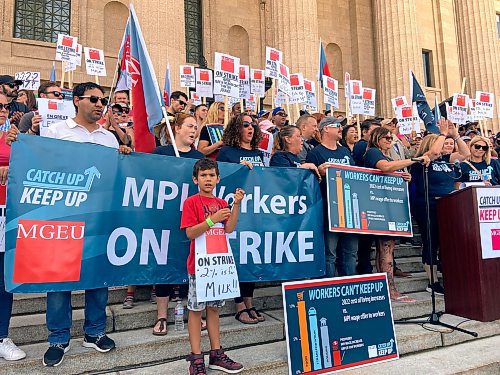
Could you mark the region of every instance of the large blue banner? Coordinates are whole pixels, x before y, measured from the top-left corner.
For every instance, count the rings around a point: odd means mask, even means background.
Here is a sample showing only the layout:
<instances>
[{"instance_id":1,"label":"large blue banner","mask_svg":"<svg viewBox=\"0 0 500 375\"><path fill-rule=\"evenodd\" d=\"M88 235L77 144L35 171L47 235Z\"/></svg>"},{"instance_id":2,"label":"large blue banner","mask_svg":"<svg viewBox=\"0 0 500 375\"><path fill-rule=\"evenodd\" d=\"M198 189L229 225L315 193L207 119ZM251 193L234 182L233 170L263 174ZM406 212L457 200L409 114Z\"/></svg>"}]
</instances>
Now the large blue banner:
<instances>
[{"instance_id":1,"label":"large blue banner","mask_svg":"<svg viewBox=\"0 0 500 375\"><path fill-rule=\"evenodd\" d=\"M107 286L176 283L187 282L186 262L190 242L180 227L180 218L184 199L198 191L192 180L192 168L196 160L137 153L122 156L113 148L21 135L13 144L8 178L5 269L7 290L15 292L37 292L88 289ZM221 180L214 194L231 202L235 188L240 187L246 191L236 231L230 235L230 242L237 262L240 281L264 281L309 278L323 275L325 269L321 195L316 177L308 170L299 169L254 167L253 171L239 164L219 163Z\"/></svg>"}]
</instances>

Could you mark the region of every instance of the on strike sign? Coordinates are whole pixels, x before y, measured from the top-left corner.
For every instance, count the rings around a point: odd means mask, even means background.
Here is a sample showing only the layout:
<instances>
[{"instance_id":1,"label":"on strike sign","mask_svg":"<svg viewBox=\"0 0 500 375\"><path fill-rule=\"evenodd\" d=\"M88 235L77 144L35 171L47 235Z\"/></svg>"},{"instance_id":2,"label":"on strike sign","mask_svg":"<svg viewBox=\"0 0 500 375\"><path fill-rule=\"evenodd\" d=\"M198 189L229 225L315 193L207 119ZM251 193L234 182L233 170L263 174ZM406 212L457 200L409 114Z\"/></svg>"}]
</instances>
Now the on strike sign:
<instances>
[{"instance_id":1,"label":"on strike sign","mask_svg":"<svg viewBox=\"0 0 500 375\"><path fill-rule=\"evenodd\" d=\"M265 76L267 77L274 78L278 78L279 73L279 63L282 63L283 53L276 49L270 47L266 47L266 55Z\"/></svg>"},{"instance_id":2,"label":"on strike sign","mask_svg":"<svg viewBox=\"0 0 500 375\"><path fill-rule=\"evenodd\" d=\"M207 69L196 69L196 93L201 97L206 97L213 98L213 75L211 70Z\"/></svg>"},{"instance_id":3,"label":"on strike sign","mask_svg":"<svg viewBox=\"0 0 500 375\"><path fill-rule=\"evenodd\" d=\"M216 52L215 57L214 72L215 70L214 89L214 94L218 94L232 97L239 98L239 75L240 59L229 55Z\"/></svg>"},{"instance_id":4,"label":"on strike sign","mask_svg":"<svg viewBox=\"0 0 500 375\"><path fill-rule=\"evenodd\" d=\"M99 76L106 76L106 70L104 56L103 50L86 47L84 47L84 53L85 57L86 69L88 75Z\"/></svg>"},{"instance_id":5,"label":"on strike sign","mask_svg":"<svg viewBox=\"0 0 500 375\"><path fill-rule=\"evenodd\" d=\"M181 65L180 68L180 86L183 87L190 87L194 88L195 86L195 77L194 68L193 66L185 65Z\"/></svg>"},{"instance_id":6,"label":"on strike sign","mask_svg":"<svg viewBox=\"0 0 500 375\"><path fill-rule=\"evenodd\" d=\"M58 38L56 48L56 55L55 59L58 61L62 61L71 62L75 59L77 52L77 38L75 37L62 34L58 34Z\"/></svg>"},{"instance_id":7,"label":"on strike sign","mask_svg":"<svg viewBox=\"0 0 500 375\"><path fill-rule=\"evenodd\" d=\"M482 257L483 259L500 258L500 188L493 188L479 188L475 189L477 195L477 199L479 219L479 224L481 236Z\"/></svg>"}]
</instances>

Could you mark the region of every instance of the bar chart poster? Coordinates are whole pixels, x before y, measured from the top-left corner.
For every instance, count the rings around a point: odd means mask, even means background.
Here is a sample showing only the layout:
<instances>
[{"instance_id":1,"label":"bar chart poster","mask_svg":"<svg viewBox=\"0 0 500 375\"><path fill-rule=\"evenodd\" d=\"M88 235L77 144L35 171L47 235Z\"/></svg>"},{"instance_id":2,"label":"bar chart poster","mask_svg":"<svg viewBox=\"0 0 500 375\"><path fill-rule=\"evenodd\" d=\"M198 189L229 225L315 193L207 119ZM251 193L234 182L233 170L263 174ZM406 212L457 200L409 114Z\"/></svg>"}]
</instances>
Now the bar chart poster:
<instances>
[{"instance_id":1,"label":"bar chart poster","mask_svg":"<svg viewBox=\"0 0 500 375\"><path fill-rule=\"evenodd\" d=\"M330 232L340 232L392 236L402 236L413 237L410 212L408 184L402 177L401 173L385 173L380 170L335 164L331 164L327 169L327 188L329 228Z\"/></svg>"},{"instance_id":2,"label":"bar chart poster","mask_svg":"<svg viewBox=\"0 0 500 375\"><path fill-rule=\"evenodd\" d=\"M338 371L399 359L386 274L378 274L354 276L283 283L283 301L285 316L285 328L287 343L289 375L303 374L332 374Z\"/></svg>"}]
</instances>

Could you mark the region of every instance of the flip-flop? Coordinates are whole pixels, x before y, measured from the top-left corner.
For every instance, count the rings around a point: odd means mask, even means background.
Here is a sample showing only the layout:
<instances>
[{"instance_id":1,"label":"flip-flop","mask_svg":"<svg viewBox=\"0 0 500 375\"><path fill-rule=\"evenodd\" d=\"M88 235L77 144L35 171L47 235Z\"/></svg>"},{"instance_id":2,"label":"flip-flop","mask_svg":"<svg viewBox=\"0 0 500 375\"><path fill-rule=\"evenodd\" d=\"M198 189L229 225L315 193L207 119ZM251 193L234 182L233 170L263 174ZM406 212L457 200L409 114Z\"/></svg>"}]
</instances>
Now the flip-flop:
<instances>
[{"instance_id":1,"label":"flip-flop","mask_svg":"<svg viewBox=\"0 0 500 375\"><path fill-rule=\"evenodd\" d=\"M250 317L248 318L252 318L247 308L236 313L235 318L237 320L241 323L246 324L257 324L258 322L258 320L250 321L246 321L241 319L241 314L246 313Z\"/></svg>"},{"instance_id":2,"label":"flip-flop","mask_svg":"<svg viewBox=\"0 0 500 375\"><path fill-rule=\"evenodd\" d=\"M165 318L159 318L155 323L153 329L153 335L158 336L163 336L167 335L168 331L167 324L167 319ZM158 323L160 323L159 327L159 331L156 331L155 328Z\"/></svg>"},{"instance_id":3,"label":"flip-flop","mask_svg":"<svg viewBox=\"0 0 500 375\"><path fill-rule=\"evenodd\" d=\"M400 296L395 298L391 298L391 301L395 302L404 303L413 303L417 302L417 300L406 295L402 295Z\"/></svg>"},{"instance_id":4,"label":"flip-flop","mask_svg":"<svg viewBox=\"0 0 500 375\"><path fill-rule=\"evenodd\" d=\"M249 313L250 317L251 317L258 320L258 322L263 322L265 321L265 317L261 314L260 313L255 307L253 307L248 309L247 309Z\"/></svg>"}]
</instances>

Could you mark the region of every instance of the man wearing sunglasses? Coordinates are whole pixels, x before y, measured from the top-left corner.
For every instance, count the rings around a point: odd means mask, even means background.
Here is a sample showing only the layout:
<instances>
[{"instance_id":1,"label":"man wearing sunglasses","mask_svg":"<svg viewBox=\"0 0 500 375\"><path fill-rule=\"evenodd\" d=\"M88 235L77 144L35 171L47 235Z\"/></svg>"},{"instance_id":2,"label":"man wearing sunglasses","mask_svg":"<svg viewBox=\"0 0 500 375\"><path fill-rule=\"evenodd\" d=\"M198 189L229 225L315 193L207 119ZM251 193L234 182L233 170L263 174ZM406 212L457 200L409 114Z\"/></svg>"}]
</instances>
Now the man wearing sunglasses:
<instances>
[{"instance_id":1,"label":"man wearing sunglasses","mask_svg":"<svg viewBox=\"0 0 500 375\"><path fill-rule=\"evenodd\" d=\"M96 122L102 117L103 111L109 101L104 95L104 91L102 87L92 82L78 84L73 90L73 103L75 107L76 116L67 120L53 124L47 129L47 137L83 143L92 143L114 148L124 155L132 152L128 146L119 146L115 136ZM43 358L43 365L48 366L58 366L63 360L65 353L69 350L70 332L72 322L71 291L47 293L47 299L46 320L49 333L49 347ZM102 353L107 352L116 347L114 341L106 335L106 307L108 299L108 287L85 291L85 319L84 329L85 333L83 347L92 348ZM8 144L15 140L19 131L14 125L10 127L6 139Z\"/></svg>"},{"instance_id":2,"label":"man wearing sunglasses","mask_svg":"<svg viewBox=\"0 0 500 375\"><path fill-rule=\"evenodd\" d=\"M9 116L10 123L17 125L24 114L30 112L28 107L25 105L16 101L18 94L19 87L23 84L23 80L15 80L13 76L7 75L1 75L0 78L1 92L7 96L7 99L10 105L10 109Z\"/></svg>"},{"instance_id":3,"label":"man wearing sunglasses","mask_svg":"<svg viewBox=\"0 0 500 375\"><path fill-rule=\"evenodd\" d=\"M273 135L283 128L286 124L287 115L285 110L281 107L276 107L272 112L272 123L273 123L275 127L271 132Z\"/></svg>"},{"instance_id":4,"label":"man wearing sunglasses","mask_svg":"<svg viewBox=\"0 0 500 375\"><path fill-rule=\"evenodd\" d=\"M32 134L36 135L40 135L39 127L43 117L36 112L31 111L23 115L20 121L18 127L20 132ZM65 96L61 89L57 83L52 81L48 81L41 84L38 89L38 98L45 98L53 100L63 100Z\"/></svg>"}]
</instances>

